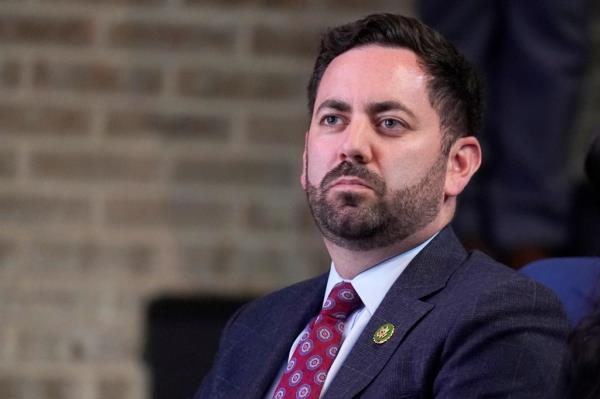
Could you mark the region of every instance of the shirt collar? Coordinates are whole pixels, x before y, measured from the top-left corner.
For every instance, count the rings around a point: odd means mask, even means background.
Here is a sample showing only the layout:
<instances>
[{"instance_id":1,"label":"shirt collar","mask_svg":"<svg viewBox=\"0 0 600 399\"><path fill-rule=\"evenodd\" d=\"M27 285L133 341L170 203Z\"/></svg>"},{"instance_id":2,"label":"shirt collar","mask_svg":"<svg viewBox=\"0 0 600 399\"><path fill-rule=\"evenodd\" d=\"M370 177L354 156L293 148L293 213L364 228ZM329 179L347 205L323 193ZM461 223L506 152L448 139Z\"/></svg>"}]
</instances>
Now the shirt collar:
<instances>
[{"instance_id":1,"label":"shirt collar","mask_svg":"<svg viewBox=\"0 0 600 399\"><path fill-rule=\"evenodd\" d=\"M403 253L387 259L380 263L362 272L351 280L345 280L338 274L334 264L332 262L323 301L324 303L335 284L343 281L350 281L360 297L368 312L373 315L392 285L405 269L412 260L437 234L437 233L419 245Z\"/></svg>"}]
</instances>

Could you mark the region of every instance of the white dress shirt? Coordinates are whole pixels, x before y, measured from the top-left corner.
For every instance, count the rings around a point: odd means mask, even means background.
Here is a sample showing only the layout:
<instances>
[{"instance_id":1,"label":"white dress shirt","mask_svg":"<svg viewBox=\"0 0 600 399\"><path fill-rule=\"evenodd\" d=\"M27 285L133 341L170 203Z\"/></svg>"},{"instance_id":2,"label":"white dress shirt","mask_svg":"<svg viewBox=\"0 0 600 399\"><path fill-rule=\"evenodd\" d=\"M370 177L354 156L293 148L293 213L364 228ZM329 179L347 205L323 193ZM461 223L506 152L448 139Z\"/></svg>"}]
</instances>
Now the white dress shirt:
<instances>
[{"instance_id":1,"label":"white dress shirt","mask_svg":"<svg viewBox=\"0 0 600 399\"><path fill-rule=\"evenodd\" d=\"M345 280L338 274L334 264L331 265L327 284L323 299L323 304L334 286L341 281L350 281L363 303L365 305L349 315L345 324L342 343L337 355L328 372L320 397L322 397L366 326L393 284L412 260L435 236L434 235L418 246L401 254L388 259L364 271L350 280ZM306 326L291 346L287 361L283 364L265 399L271 399L287 363L292 356L295 350L301 335L307 328Z\"/></svg>"}]
</instances>

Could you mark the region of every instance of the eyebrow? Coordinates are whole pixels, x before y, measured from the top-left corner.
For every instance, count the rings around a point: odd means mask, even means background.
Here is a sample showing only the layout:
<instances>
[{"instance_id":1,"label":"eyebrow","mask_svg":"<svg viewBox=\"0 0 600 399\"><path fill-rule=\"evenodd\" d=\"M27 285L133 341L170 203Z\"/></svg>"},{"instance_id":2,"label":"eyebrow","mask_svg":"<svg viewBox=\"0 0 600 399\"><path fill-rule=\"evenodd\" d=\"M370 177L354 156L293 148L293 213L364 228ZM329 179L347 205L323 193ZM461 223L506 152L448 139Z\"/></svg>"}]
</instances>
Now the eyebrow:
<instances>
[{"instance_id":1,"label":"eyebrow","mask_svg":"<svg viewBox=\"0 0 600 399\"><path fill-rule=\"evenodd\" d=\"M316 113L320 112L322 109L326 108L330 108L336 110L340 112L347 112L351 111L352 107L347 103L343 101L335 99L329 99L320 104L318 108L317 109Z\"/></svg>"},{"instance_id":2,"label":"eyebrow","mask_svg":"<svg viewBox=\"0 0 600 399\"><path fill-rule=\"evenodd\" d=\"M400 102L392 100L387 101L369 103L367 106L367 112L370 114L376 114L395 110L399 110L404 112L414 119L416 115L405 105ZM342 112L350 112L352 109L351 105L341 100L335 99L329 99L320 104L317 109L316 114L325 108L330 108Z\"/></svg>"},{"instance_id":3,"label":"eyebrow","mask_svg":"<svg viewBox=\"0 0 600 399\"><path fill-rule=\"evenodd\" d=\"M406 106L400 102L391 100L389 101L377 102L369 103L367 106L367 110L369 114L376 114L385 112L389 111L398 110L402 111L409 115L410 117L415 118L415 114Z\"/></svg>"}]
</instances>

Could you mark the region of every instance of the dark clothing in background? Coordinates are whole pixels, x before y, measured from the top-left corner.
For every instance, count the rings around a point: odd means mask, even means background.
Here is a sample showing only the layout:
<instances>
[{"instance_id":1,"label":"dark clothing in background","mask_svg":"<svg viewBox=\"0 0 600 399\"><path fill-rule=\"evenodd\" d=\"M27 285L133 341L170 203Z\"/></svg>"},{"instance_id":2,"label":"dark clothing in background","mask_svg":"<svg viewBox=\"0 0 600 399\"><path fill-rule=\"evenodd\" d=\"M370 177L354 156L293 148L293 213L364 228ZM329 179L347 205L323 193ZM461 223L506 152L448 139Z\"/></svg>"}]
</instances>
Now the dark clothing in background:
<instances>
[{"instance_id":1,"label":"dark clothing in background","mask_svg":"<svg viewBox=\"0 0 600 399\"><path fill-rule=\"evenodd\" d=\"M455 44L480 70L486 79L487 113L482 139L484 151L484 161L481 170L461 198L455 225L460 236L464 238L481 237L496 249L509 251L519 247L530 246L545 248L561 248L566 241L570 191L567 166L569 143L567 135L573 122L585 58L586 28L586 2L581 0L420 0L418 4L423 21L439 31Z\"/></svg>"}]
</instances>

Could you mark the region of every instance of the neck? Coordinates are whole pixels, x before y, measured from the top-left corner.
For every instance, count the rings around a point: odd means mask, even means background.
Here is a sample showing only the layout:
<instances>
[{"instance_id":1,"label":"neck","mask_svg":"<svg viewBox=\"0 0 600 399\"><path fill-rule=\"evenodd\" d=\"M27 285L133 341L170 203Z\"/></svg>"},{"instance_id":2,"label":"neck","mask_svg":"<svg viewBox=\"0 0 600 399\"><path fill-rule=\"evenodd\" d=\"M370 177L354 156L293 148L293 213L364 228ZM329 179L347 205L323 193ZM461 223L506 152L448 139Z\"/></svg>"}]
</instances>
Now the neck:
<instances>
[{"instance_id":1,"label":"neck","mask_svg":"<svg viewBox=\"0 0 600 399\"><path fill-rule=\"evenodd\" d=\"M389 246L362 251L352 250L337 245L326 239L325 244L335 266L337 272L343 279L352 279L359 274L391 257L401 254L417 246L432 236L443 228L448 223L437 220L410 236Z\"/></svg>"}]
</instances>

